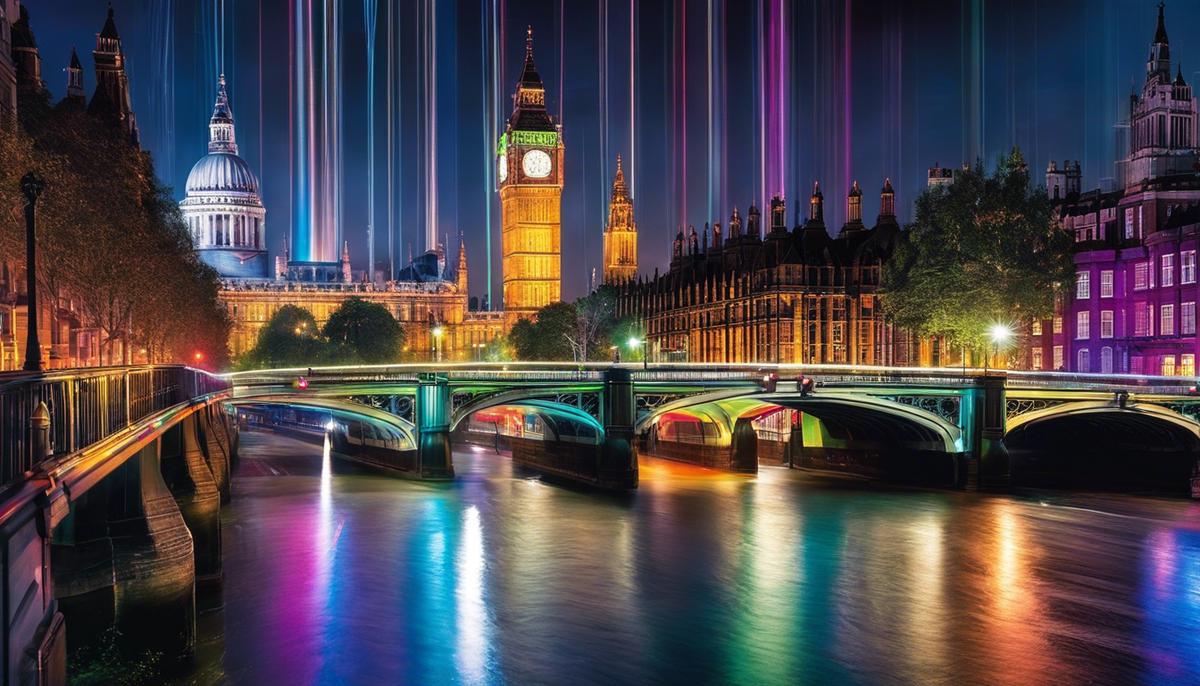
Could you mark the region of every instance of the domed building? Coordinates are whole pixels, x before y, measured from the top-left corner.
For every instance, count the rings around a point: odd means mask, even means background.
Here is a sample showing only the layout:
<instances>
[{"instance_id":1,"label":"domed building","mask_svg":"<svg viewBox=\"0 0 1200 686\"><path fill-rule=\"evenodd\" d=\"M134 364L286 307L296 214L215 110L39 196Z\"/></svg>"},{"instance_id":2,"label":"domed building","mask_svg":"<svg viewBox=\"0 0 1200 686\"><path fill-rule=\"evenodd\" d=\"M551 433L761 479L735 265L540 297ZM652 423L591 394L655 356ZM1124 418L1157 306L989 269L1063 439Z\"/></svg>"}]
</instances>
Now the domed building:
<instances>
[{"instance_id":1,"label":"domed building","mask_svg":"<svg viewBox=\"0 0 1200 686\"><path fill-rule=\"evenodd\" d=\"M249 166L238 154L233 116L228 100L225 81L222 74L210 126L210 138L207 155L198 160L189 173L186 184L186 198L180 204L184 218L191 232L194 244L201 259L216 269L222 277L264 279L268 277L268 263L265 236L265 209L261 200L259 183Z\"/></svg>"}]
</instances>

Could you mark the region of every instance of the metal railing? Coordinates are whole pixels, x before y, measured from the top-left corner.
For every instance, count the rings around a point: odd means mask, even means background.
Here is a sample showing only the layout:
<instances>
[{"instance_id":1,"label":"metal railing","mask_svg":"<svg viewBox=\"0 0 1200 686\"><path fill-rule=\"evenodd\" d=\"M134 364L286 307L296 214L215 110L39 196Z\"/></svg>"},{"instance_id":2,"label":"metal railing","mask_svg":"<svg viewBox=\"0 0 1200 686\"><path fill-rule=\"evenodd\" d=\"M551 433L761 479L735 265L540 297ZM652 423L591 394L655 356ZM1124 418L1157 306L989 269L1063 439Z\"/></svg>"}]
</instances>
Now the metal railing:
<instances>
[{"instance_id":1,"label":"metal railing","mask_svg":"<svg viewBox=\"0 0 1200 686\"><path fill-rule=\"evenodd\" d=\"M0 488L21 479L44 458L36 454L30 439L30 419L40 403L45 403L50 415L50 457L63 456L85 448L153 414L183 402L230 388L228 380L204 371L182 366L149 366L139 367L76 369L45 373L0 373Z\"/></svg>"}]
</instances>

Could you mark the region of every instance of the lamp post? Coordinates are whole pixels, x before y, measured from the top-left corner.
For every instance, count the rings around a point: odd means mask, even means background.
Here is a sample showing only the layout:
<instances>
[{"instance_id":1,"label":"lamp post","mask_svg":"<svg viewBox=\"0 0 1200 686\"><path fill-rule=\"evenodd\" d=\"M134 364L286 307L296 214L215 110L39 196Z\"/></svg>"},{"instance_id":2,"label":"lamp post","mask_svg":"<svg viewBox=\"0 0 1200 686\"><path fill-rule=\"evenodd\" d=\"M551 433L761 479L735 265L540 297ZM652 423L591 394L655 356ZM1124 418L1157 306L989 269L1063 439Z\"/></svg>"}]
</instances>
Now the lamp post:
<instances>
[{"instance_id":1,"label":"lamp post","mask_svg":"<svg viewBox=\"0 0 1200 686\"><path fill-rule=\"evenodd\" d=\"M632 351L641 347L643 354L643 368L648 370L648 362L646 345L647 341L644 339L640 339L635 336L631 336L628 340L628 344Z\"/></svg>"},{"instance_id":2,"label":"lamp post","mask_svg":"<svg viewBox=\"0 0 1200 686\"><path fill-rule=\"evenodd\" d=\"M1000 347L1006 345L1013 335L1012 329L1006 325L998 323L989 328L989 337L993 345L992 354L997 354ZM985 356L985 362L984 371L987 372L988 364L988 360Z\"/></svg>"},{"instance_id":3,"label":"lamp post","mask_svg":"<svg viewBox=\"0 0 1200 686\"><path fill-rule=\"evenodd\" d=\"M444 329L441 325L437 325L432 329L432 333L434 340L434 356L436 362L441 362L442 354L440 341L444 333Z\"/></svg>"},{"instance_id":4,"label":"lamp post","mask_svg":"<svg viewBox=\"0 0 1200 686\"><path fill-rule=\"evenodd\" d=\"M37 291L35 225L35 208L37 200L45 188L45 182L37 173L30 171L23 176L20 182L20 188L26 200L25 208L27 261L26 265L27 287L27 329L25 361L23 367L24 371L42 372L41 350L38 332Z\"/></svg>"}]
</instances>

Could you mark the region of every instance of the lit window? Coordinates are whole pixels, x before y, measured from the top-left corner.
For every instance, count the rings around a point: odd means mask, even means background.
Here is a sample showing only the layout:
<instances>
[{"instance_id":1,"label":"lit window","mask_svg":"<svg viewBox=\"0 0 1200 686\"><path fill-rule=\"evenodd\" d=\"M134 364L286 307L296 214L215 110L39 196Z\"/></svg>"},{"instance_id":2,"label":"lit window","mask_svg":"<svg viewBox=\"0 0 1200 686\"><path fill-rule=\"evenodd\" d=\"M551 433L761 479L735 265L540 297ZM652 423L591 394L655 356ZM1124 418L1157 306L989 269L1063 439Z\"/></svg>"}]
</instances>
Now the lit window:
<instances>
[{"instance_id":1,"label":"lit window","mask_svg":"<svg viewBox=\"0 0 1200 686\"><path fill-rule=\"evenodd\" d=\"M1100 338L1113 338L1114 334L1114 312L1111 310L1104 310L1100 312Z\"/></svg>"},{"instance_id":2,"label":"lit window","mask_svg":"<svg viewBox=\"0 0 1200 686\"><path fill-rule=\"evenodd\" d=\"M1125 208L1124 235L1124 239L1132 239L1134 235L1133 207Z\"/></svg>"},{"instance_id":3,"label":"lit window","mask_svg":"<svg viewBox=\"0 0 1200 686\"><path fill-rule=\"evenodd\" d=\"M1175 329L1174 304L1165 304L1160 307L1159 335L1164 336L1171 336L1175 335Z\"/></svg>"},{"instance_id":4,"label":"lit window","mask_svg":"<svg viewBox=\"0 0 1200 686\"><path fill-rule=\"evenodd\" d=\"M1180 335L1195 335L1196 331L1196 303L1192 301L1182 303L1180 314Z\"/></svg>"},{"instance_id":5,"label":"lit window","mask_svg":"<svg viewBox=\"0 0 1200 686\"><path fill-rule=\"evenodd\" d=\"M1134 265L1134 290L1144 290L1150 287L1150 273L1149 262L1140 262Z\"/></svg>"},{"instance_id":6,"label":"lit window","mask_svg":"<svg viewBox=\"0 0 1200 686\"><path fill-rule=\"evenodd\" d=\"M1076 298L1082 300L1090 299L1090 272L1083 271L1077 273L1077 281Z\"/></svg>"},{"instance_id":7,"label":"lit window","mask_svg":"<svg viewBox=\"0 0 1200 686\"><path fill-rule=\"evenodd\" d=\"M1043 332L1042 329L1042 322L1040 319L1032 321L1031 335L1036 336L1041 336Z\"/></svg>"},{"instance_id":8,"label":"lit window","mask_svg":"<svg viewBox=\"0 0 1200 686\"><path fill-rule=\"evenodd\" d=\"M1114 274L1113 270L1102 270L1100 274L1100 298L1111 298L1114 294Z\"/></svg>"},{"instance_id":9,"label":"lit window","mask_svg":"<svg viewBox=\"0 0 1200 686\"><path fill-rule=\"evenodd\" d=\"M1036 371L1043 369L1043 350L1039 347L1032 350L1031 361L1031 368Z\"/></svg>"},{"instance_id":10,"label":"lit window","mask_svg":"<svg viewBox=\"0 0 1200 686\"><path fill-rule=\"evenodd\" d=\"M1078 340L1086 339L1090 337L1090 313L1086 311L1077 312L1077 317L1075 337Z\"/></svg>"},{"instance_id":11,"label":"lit window","mask_svg":"<svg viewBox=\"0 0 1200 686\"><path fill-rule=\"evenodd\" d=\"M1180 357L1179 374L1182 376L1195 376L1195 354L1181 354Z\"/></svg>"},{"instance_id":12,"label":"lit window","mask_svg":"<svg viewBox=\"0 0 1200 686\"><path fill-rule=\"evenodd\" d=\"M1063 330L1063 319L1061 315L1056 315L1053 320L1052 325L1052 332L1056 334L1061 334Z\"/></svg>"},{"instance_id":13,"label":"lit window","mask_svg":"<svg viewBox=\"0 0 1200 686\"><path fill-rule=\"evenodd\" d=\"M1161 363L1160 374L1163 376L1174 376L1176 372L1175 355L1164 355L1161 359Z\"/></svg>"},{"instance_id":14,"label":"lit window","mask_svg":"<svg viewBox=\"0 0 1200 686\"><path fill-rule=\"evenodd\" d=\"M1174 254L1165 254L1161 256L1160 281L1160 286L1167 287L1174 285Z\"/></svg>"},{"instance_id":15,"label":"lit window","mask_svg":"<svg viewBox=\"0 0 1200 686\"><path fill-rule=\"evenodd\" d=\"M1053 363L1055 371L1063 368L1064 354L1063 346L1059 345L1054 346L1052 351L1053 355Z\"/></svg>"},{"instance_id":16,"label":"lit window","mask_svg":"<svg viewBox=\"0 0 1200 686\"><path fill-rule=\"evenodd\" d=\"M1181 284L1192 284L1196 282L1196 250L1190 250L1180 252Z\"/></svg>"},{"instance_id":17,"label":"lit window","mask_svg":"<svg viewBox=\"0 0 1200 686\"><path fill-rule=\"evenodd\" d=\"M1113 373L1113 352L1112 348L1107 346L1101 349L1101 373L1109 374Z\"/></svg>"},{"instance_id":18,"label":"lit window","mask_svg":"<svg viewBox=\"0 0 1200 686\"><path fill-rule=\"evenodd\" d=\"M1075 371L1085 373L1090 372L1090 355L1088 349L1082 347L1077 353L1077 363Z\"/></svg>"}]
</instances>

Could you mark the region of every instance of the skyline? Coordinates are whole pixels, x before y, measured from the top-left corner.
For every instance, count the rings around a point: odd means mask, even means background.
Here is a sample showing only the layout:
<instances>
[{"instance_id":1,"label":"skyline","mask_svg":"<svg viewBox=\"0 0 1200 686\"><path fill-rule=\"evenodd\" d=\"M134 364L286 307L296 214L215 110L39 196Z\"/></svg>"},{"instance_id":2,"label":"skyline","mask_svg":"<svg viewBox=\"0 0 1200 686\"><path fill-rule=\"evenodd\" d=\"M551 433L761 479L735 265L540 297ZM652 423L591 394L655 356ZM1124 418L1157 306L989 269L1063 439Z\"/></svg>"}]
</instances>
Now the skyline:
<instances>
[{"instance_id":1,"label":"skyline","mask_svg":"<svg viewBox=\"0 0 1200 686\"><path fill-rule=\"evenodd\" d=\"M487 124L500 125L520 67L525 25L533 26L538 63L553 113L562 112L567 159L563 209L565 298L585 293L592 269L600 269L601 238L616 154L624 155L641 236L642 274L666 265L675 231L762 201L781 184L793 224L814 180L822 184L832 231L844 221L844 198L851 180L865 188L864 216L878 212L876 190L888 176L897 188L904 222L932 164L955 166L976 149L986 165L1014 144L1021 145L1038 177L1049 159L1080 159L1087 189L1109 175L1117 150L1113 125L1125 116L1125 84L1140 82L1157 3L1112 1L1049 7L1035 1L991 8L977 2L885 8L874 1L804 6L766 1L741 8L724 3L637 3L634 150L629 147L628 4L602 1L584 9L555 2L438 3L434 17L423 16L421 4L403 8L394 37L406 56L392 67L399 116L386 116L388 61L376 65L376 255L386 260L386 213L395 215L397 268L422 248L425 206L437 206L437 235L465 235L473 274L471 294L482 295L488 207L491 212L493 300L500 289L498 211L489 149L495 144ZM270 59L293 38L282 2L153 2L126 0L113 3L128 59L131 87L145 146L154 154L164 181L182 198L183 178L203 152L218 72L226 71L243 155L262 178L272 256L295 223L295 170L285 126L293 99L277 97L288 84L289 62ZM366 267L366 99L363 3L329 0L341 13L343 169L343 223L356 269ZM81 49L87 92L95 85L87 45L103 19L103 9L70 0L63 11L31 7L48 87L57 99L65 90L61 71L72 44ZM1166 10L1177 59L1187 65L1195 50L1183 37L1200 10L1177 3ZM422 120L436 122L439 156L414 153L427 130ZM764 51L755 50L754 18L760 7L771 32ZM438 99L422 101L426 63L437 67ZM388 2L378 2L377 49L386 53ZM427 60L422 61L417 30L429 22L437 27ZM389 130L399 179L389 194L385 169ZM500 35L482 31L483 7L502 15ZM1018 38L1031 27L1036 49L1020 51ZM607 48L596 26L607 7ZM1111 41L1072 40L1098 30ZM602 98L608 102L608 123L597 114ZM479 108L500 102L495 118ZM434 170L438 184L419 183ZM712 60L705 35L713 27ZM573 37L561 52L560 34ZM769 100L766 117L754 111ZM493 38L504 50L486 49ZM980 22L969 20L983 6Z\"/></svg>"}]
</instances>

